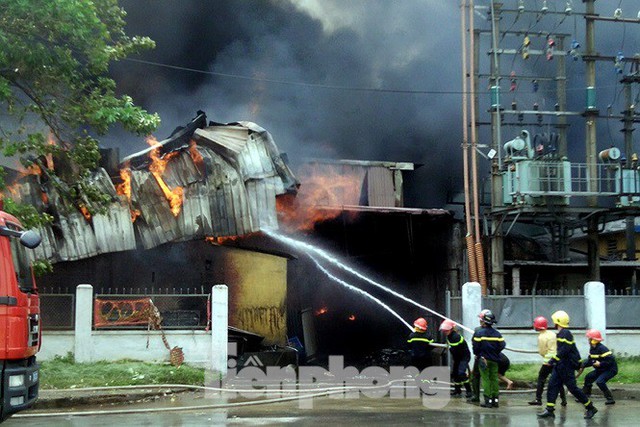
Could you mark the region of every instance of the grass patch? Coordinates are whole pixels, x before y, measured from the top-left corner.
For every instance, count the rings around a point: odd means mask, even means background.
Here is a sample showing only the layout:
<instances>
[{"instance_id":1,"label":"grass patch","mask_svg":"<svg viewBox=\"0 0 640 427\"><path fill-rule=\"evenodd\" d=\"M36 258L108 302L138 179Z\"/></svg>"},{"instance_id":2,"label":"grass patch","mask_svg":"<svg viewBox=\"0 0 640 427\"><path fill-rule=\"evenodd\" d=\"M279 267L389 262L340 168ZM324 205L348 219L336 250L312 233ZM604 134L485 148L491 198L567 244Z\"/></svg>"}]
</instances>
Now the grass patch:
<instances>
[{"instance_id":1,"label":"grass patch","mask_svg":"<svg viewBox=\"0 0 640 427\"><path fill-rule=\"evenodd\" d=\"M70 355L65 357L57 357L53 360L41 362L40 379L40 389L57 389L147 384L177 384L204 385L204 369L183 365L179 368L170 365L149 363L127 360L112 362L75 363Z\"/></svg>"},{"instance_id":2,"label":"grass patch","mask_svg":"<svg viewBox=\"0 0 640 427\"><path fill-rule=\"evenodd\" d=\"M640 383L640 357L628 357L626 358L617 358L618 369L618 373L610 382L610 384L619 384ZM536 382L538 374L540 368L540 364L512 364L506 376L512 380L520 381ZM578 384L582 384L584 376L591 371L591 368L586 368L581 376L578 380Z\"/></svg>"}]
</instances>

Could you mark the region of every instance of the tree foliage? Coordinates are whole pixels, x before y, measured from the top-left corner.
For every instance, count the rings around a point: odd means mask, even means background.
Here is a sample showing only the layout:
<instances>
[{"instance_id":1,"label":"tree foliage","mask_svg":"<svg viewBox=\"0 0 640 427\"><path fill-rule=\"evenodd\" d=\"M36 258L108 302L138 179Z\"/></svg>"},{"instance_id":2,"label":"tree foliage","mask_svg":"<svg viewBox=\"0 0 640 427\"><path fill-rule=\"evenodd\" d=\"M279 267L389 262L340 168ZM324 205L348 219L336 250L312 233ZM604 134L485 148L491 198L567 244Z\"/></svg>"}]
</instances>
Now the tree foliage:
<instances>
[{"instance_id":1,"label":"tree foliage","mask_svg":"<svg viewBox=\"0 0 640 427\"><path fill-rule=\"evenodd\" d=\"M87 178L99 159L98 138L116 124L122 125L126 130L139 134L149 134L159 125L159 117L136 106L129 96L116 94L116 84L108 75L109 64L136 52L155 47L154 42L146 37L130 37L124 32L126 14L116 0L1 0L0 6L0 147L6 156L19 156L26 165L35 158L52 154L64 157L73 167L72 172L63 178L77 194L87 187Z\"/></svg>"}]
</instances>

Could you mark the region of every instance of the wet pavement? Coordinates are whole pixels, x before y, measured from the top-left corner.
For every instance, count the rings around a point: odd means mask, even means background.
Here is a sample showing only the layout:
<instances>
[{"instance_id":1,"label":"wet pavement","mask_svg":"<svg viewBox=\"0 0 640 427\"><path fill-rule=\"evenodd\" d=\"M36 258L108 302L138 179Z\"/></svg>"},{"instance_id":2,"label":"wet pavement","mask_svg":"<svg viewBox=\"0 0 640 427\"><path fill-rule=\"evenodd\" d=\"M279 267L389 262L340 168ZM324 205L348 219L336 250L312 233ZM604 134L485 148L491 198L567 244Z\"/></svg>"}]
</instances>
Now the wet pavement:
<instances>
[{"instance_id":1,"label":"wet pavement","mask_svg":"<svg viewBox=\"0 0 640 427\"><path fill-rule=\"evenodd\" d=\"M465 403L462 399L452 400L441 409L427 408L419 398L371 398L317 397L301 405L299 400L220 409L198 409L175 412L160 412L164 408L229 403L228 399L217 396L206 396L202 393L189 392L160 398L154 401L145 401L123 405L99 405L80 408L84 410L97 410L107 412L103 415L81 416L77 415L60 417L50 414L40 418L34 418L30 415L47 411L31 411L20 414L6 421L3 425L8 427L43 426L209 426L239 425L252 426L290 425L315 426L319 425L356 426L428 425L493 426L540 426L563 425L613 426L640 425L640 402L633 393L612 406L605 406L603 400L596 398L595 403L599 410L593 420L583 420L583 406L571 400L566 408L558 408L556 418L551 420L538 420L536 414L541 408L529 406L526 402L533 397L529 394L503 395L500 408L488 409ZM114 414L108 412L122 409L147 409L149 413L135 414ZM246 402L248 399L234 399L233 403ZM55 413L60 410L48 410Z\"/></svg>"}]
</instances>

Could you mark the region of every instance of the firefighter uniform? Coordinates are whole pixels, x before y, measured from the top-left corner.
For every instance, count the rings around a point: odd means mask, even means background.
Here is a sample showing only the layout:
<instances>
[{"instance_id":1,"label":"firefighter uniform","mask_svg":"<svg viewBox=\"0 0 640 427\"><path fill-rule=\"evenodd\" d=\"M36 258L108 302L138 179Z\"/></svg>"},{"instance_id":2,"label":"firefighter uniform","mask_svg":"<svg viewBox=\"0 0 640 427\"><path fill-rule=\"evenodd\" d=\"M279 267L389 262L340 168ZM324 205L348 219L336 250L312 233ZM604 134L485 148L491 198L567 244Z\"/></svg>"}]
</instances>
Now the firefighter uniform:
<instances>
[{"instance_id":1,"label":"firefighter uniform","mask_svg":"<svg viewBox=\"0 0 640 427\"><path fill-rule=\"evenodd\" d=\"M485 401L481 406L488 407L498 407L499 386L498 369L498 364L500 360L500 353L505 347L505 342L500 332L495 329L491 326L496 321L492 314L485 314L481 319L484 325L476 330L473 337L473 352L476 357L479 367Z\"/></svg>"},{"instance_id":2,"label":"firefighter uniform","mask_svg":"<svg viewBox=\"0 0 640 427\"><path fill-rule=\"evenodd\" d=\"M575 396L578 401L584 405L586 409L585 418L592 418L597 411L591 401L577 385L575 375L575 371L580 368L581 364L580 354L575 344L575 340L570 330L563 327L557 334L557 354L550 359L553 370L549 381L547 395L547 407L545 411L538 416L543 417L554 417L555 402L562 386L566 386L571 393ZM568 319L566 323L568 327Z\"/></svg>"},{"instance_id":3,"label":"firefighter uniform","mask_svg":"<svg viewBox=\"0 0 640 427\"><path fill-rule=\"evenodd\" d=\"M617 362L611 351L599 341L596 345L591 344L588 360L584 362L584 367L594 366L594 370L587 374L584 382L583 391L587 396L591 396L592 386L594 382L601 390L607 400L605 404L611 404L615 403L610 389L607 387L606 382L615 376L618 372ZM594 364L598 360L599 366L595 367Z\"/></svg>"},{"instance_id":4,"label":"firefighter uniform","mask_svg":"<svg viewBox=\"0 0 640 427\"><path fill-rule=\"evenodd\" d=\"M452 373L452 381L454 385L454 395L461 395L461 386L465 386L466 397L470 398L472 394L469 378L467 372L469 365L471 354L463 336L453 329L447 337L447 341L449 345L449 349L453 360Z\"/></svg>"},{"instance_id":5,"label":"firefighter uniform","mask_svg":"<svg viewBox=\"0 0 640 427\"><path fill-rule=\"evenodd\" d=\"M414 331L409 336L407 340L411 357L412 366L416 367L421 371L431 365L431 352L433 347L431 345L434 341L430 334L425 331Z\"/></svg>"}]
</instances>

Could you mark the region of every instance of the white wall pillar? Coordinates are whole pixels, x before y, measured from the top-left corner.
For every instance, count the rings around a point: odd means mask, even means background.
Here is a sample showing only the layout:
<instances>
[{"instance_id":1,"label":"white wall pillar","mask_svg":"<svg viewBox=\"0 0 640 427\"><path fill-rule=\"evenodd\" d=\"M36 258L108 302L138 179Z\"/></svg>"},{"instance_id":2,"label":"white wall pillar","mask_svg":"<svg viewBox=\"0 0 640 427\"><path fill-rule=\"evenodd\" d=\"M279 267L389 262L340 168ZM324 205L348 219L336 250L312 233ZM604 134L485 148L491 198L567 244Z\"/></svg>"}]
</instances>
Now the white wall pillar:
<instances>
[{"instance_id":1,"label":"white wall pillar","mask_svg":"<svg viewBox=\"0 0 640 427\"><path fill-rule=\"evenodd\" d=\"M225 285L216 285L212 287L211 310L211 343L212 347L211 358L211 369L215 372L219 372L221 377L227 376L228 350L227 346L228 340L228 287Z\"/></svg>"},{"instance_id":2,"label":"white wall pillar","mask_svg":"<svg viewBox=\"0 0 640 427\"><path fill-rule=\"evenodd\" d=\"M520 282L520 267L515 267L515 265L512 269L512 295L517 296L521 295Z\"/></svg>"},{"instance_id":3,"label":"white wall pillar","mask_svg":"<svg viewBox=\"0 0 640 427\"><path fill-rule=\"evenodd\" d=\"M473 329L477 326L479 326L478 315L482 309L482 298L481 285L476 282L467 282L462 287L462 314L463 324L467 327ZM464 337L467 343L471 343L473 334L472 332L464 331Z\"/></svg>"},{"instance_id":4,"label":"white wall pillar","mask_svg":"<svg viewBox=\"0 0 640 427\"><path fill-rule=\"evenodd\" d=\"M75 311L75 325L74 348L74 358L76 362L81 363L91 362L93 349L92 336L93 312L93 287L88 284L82 284L77 286L76 290Z\"/></svg>"},{"instance_id":5,"label":"white wall pillar","mask_svg":"<svg viewBox=\"0 0 640 427\"><path fill-rule=\"evenodd\" d=\"M585 316L586 314L587 327L590 329L598 329L602 334L603 338L606 338L606 314L605 291L605 285L601 282L590 281L584 285Z\"/></svg>"}]
</instances>

